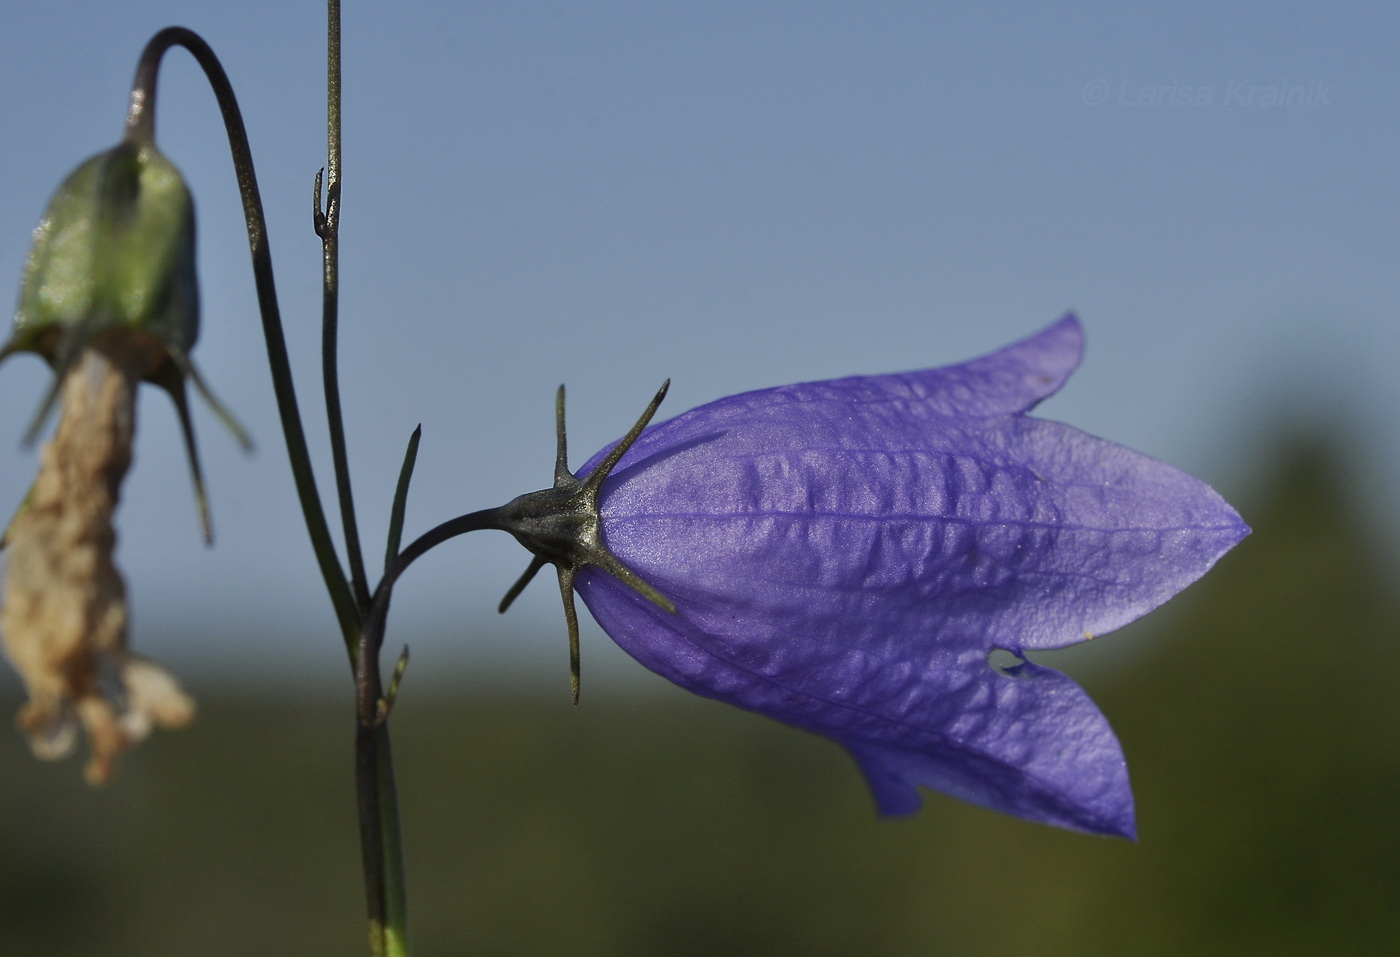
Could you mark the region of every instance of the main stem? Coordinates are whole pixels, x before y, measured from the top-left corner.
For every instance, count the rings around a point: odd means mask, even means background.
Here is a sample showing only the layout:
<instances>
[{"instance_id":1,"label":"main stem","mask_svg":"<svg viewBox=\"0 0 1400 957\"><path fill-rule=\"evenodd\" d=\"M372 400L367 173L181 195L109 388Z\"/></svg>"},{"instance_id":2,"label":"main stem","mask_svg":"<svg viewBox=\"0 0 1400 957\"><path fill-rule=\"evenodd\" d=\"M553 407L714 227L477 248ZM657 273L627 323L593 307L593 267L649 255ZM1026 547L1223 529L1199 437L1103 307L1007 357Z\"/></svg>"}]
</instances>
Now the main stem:
<instances>
[{"instance_id":1,"label":"main stem","mask_svg":"<svg viewBox=\"0 0 1400 957\"><path fill-rule=\"evenodd\" d=\"M382 629L377 640L368 641L361 630L353 655L356 693L356 788L371 951L377 957L403 957L409 953L404 858L387 710L379 706L383 694L379 663ZM338 234L341 194L341 31L340 0L328 0L327 63L327 131L326 206L321 211L318 179L315 228L323 243L322 369L330 442L353 593L361 619L368 616L371 603L355 515L338 383Z\"/></svg>"}]
</instances>

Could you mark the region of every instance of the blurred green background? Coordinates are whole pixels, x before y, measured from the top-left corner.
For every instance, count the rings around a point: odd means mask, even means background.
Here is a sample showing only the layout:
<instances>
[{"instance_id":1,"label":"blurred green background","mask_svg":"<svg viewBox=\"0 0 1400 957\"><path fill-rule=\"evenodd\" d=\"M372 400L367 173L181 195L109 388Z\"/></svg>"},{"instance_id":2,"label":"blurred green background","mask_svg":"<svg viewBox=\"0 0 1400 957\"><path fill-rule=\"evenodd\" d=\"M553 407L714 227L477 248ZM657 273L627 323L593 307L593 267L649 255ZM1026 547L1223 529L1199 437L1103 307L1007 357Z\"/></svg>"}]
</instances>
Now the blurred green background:
<instances>
[{"instance_id":1,"label":"blurred green background","mask_svg":"<svg viewBox=\"0 0 1400 957\"><path fill-rule=\"evenodd\" d=\"M853 765L829 743L650 681L640 689L588 688L577 710L559 689L487 692L478 679L456 694L416 691L412 669L394 721L407 840L414 940L420 953L627 955L820 954L1393 954L1400 943L1400 702L1392 688L1400 657L1397 570L1352 488L1358 460L1342 445L1298 436L1256 461L1255 493L1238 501L1255 534L1168 609L1108 639L1043 658L1080 678L1110 717L1128 753L1139 807L1140 843L1099 839L1024 823L930 794L924 811L909 820L878 821ZM0 753L0 954L344 954L364 951L351 772L349 683L342 698L203 694L201 718L190 731L158 735L131 755L113 787L97 792L82 784L78 761L46 766L31 760L17 734L4 735ZM4 710L19 702L12 678L5 679Z\"/></svg>"}]
</instances>

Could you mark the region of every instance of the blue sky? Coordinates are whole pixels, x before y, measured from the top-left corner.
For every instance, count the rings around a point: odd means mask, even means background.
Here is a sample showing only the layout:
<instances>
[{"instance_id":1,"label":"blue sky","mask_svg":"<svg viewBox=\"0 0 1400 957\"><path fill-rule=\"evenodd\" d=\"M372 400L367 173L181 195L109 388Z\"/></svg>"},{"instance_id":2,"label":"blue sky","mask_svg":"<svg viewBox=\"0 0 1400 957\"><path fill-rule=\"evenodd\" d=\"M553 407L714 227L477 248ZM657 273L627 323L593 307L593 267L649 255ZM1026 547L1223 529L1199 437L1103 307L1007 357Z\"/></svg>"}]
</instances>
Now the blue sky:
<instances>
[{"instance_id":1,"label":"blue sky","mask_svg":"<svg viewBox=\"0 0 1400 957\"><path fill-rule=\"evenodd\" d=\"M1259 470L1268 429L1284 419L1348 423L1371 453L1360 478L1379 504L1400 502L1399 472L1400 74L1396 9L1388 3L970 4L893 3L345 3L345 173L341 373L366 551L378 557L403 444L416 423L425 429L407 532L549 483L552 465L552 392L567 381L575 465L625 429L663 378L674 380L664 415L737 391L795 381L941 365L990 351L1076 310L1090 337L1085 366L1042 413L1174 462L1238 498ZM245 458L204 409L196 412L216 526L216 548L201 546L174 418L163 395L148 389L119 526L138 645L178 663L239 671L335 669L342 657L301 526L275 416L230 164L213 100L191 59L175 50L162 74L160 145L185 172L198 201L205 329L194 358L257 439L257 453ZM16 288L30 233L54 187L82 159L117 142L134 62L149 34L174 22L200 31L222 58L242 101L261 182L304 414L329 479L319 395L319 245L309 227L312 176L324 162L324 10L316 3L8 2L0 32L0 277ZM528 557L506 536L488 533L449 545L419 565L398 591L390 643L409 640L429 673L497 667L564 678L563 631L554 588L537 583L504 621L493 609ZM0 504L18 502L37 462L18 442L48 375L39 361L23 356L0 366ZM585 668L627 670L592 626L585 633Z\"/></svg>"}]
</instances>

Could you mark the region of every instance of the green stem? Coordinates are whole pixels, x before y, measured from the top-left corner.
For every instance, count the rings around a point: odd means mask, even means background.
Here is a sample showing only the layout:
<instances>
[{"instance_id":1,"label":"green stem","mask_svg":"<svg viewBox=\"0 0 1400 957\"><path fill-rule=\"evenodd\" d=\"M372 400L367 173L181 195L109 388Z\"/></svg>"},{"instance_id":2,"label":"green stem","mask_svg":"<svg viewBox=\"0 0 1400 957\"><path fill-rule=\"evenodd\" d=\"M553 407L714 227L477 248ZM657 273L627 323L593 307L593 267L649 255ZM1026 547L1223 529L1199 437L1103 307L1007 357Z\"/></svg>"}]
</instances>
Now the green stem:
<instances>
[{"instance_id":1,"label":"green stem","mask_svg":"<svg viewBox=\"0 0 1400 957\"><path fill-rule=\"evenodd\" d=\"M405 957L409 952L405 871L392 750L379 668L380 640L369 644L362 633L353 658L357 693L356 782L371 950L375 957ZM339 0L327 0L327 131L326 206L322 213L318 175L315 223L323 248L322 372L333 463L353 592L361 617L368 614L371 602L355 514L338 381L338 233L341 197L341 13Z\"/></svg>"},{"instance_id":2,"label":"green stem","mask_svg":"<svg viewBox=\"0 0 1400 957\"><path fill-rule=\"evenodd\" d=\"M320 500L300 416L278 306L264 215L246 132L232 87L218 59L202 38L185 28L173 27L158 32L148 43L137 67L127 119L127 138L152 143L154 134L157 71L164 53L172 46L183 46L194 56L209 80L224 119L242 201L260 312L275 395L297 493L317 562L349 652L353 655L360 629L360 613L337 556Z\"/></svg>"},{"instance_id":3,"label":"green stem","mask_svg":"<svg viewBox=\"0 0 1400 957\"><path fill-rule=\"evenodd\" d=\"M338 233L342 187L340 17L339 0L328 0L327 95L328 162L325 173L326 205L322 213L318 175L315 220L315 228L323 244L322 372L332 457L352 587L361 611L368 610L370 597L355 513L338 381Z\"/></svg>"},{"instance_id":4,"label":"green stem","mask_svg":"<svg viewBox=\"0 0 1400 957\"><path fill-rule=\"evenodd\" d=\"M374 957L405 957L410 953L407 932L406 893L399 812L390 738L376 663L371 676L357 667L358 713L356 740L356 775L363 869L365 876L371 952ZM377 656L361 648L362 662Z\"/></svg>"}]
</instances>

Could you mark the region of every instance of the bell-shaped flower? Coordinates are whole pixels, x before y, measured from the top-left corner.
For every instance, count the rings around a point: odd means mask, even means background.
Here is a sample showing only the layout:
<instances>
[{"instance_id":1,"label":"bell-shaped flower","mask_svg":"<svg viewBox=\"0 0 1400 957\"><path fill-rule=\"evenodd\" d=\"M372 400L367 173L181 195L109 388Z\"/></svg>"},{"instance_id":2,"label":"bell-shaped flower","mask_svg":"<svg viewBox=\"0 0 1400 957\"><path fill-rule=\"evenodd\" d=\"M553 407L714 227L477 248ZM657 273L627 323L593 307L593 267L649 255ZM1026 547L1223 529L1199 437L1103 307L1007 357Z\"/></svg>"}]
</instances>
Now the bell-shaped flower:
<instances>
[{"instance_id":1,"label":"bell-shaped flower","mask_svg":"<svg viewBox=\"0 0 1400 957\"><path fill-rule=\"evenodd\" d=\"M207 392L188 358L199 328L193 203L181 175L142 133L83 163L61 184L38 227L24 273L13 335L0 353L37 352L55 369L55 379L30 432L36 435L52 405L62 397L62 414L54 437L43 450L39 476L0 542L8 551L0 625L6 652L24 681L30 699L18 717L36 755L53 759L70 752L80 726L86 731L92 754L86 776L96 784L109 778L118 755L156 726L177 727L190 721L195 705L166 671L128 651L125 587L113 557L116 538L112 519L130 460L138 383L150 380L170 391L179 412L207 539L210 527L185 396L185 379L192 379L246 446L246 437Z\"/></svg>"},{"instance_id":2,"label":"bell-shaped flower","mask_svg":"<svg viewBox=\"0 0 1400 957\"><path fill-rule=\"evenodd\" d=\"M1061 386L1081 359L1080 323L1069 315L1039 334L982 359L934 370L793 385L721 399L644 430L601 483L597 496L602 548L662 598L649 595L598 560L575 560L568 577L604 630L637 661L683 687L830 738L845 747L863 771L882 813L903 815L919 808L921 785L1028 819L1091 832L1134 836L1134 811L1123 752L1102 713L1071 678L1025 658L1026 653L1061 648L1118 628L1157 607L1198 578L1249 531L1234 510L1205 484L1164 463L1026 412ZM588 477L609 449L579 471Z\"/></svg>"}]
</instances>

